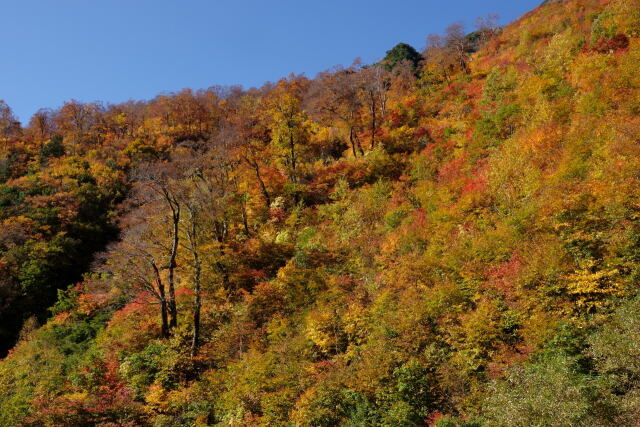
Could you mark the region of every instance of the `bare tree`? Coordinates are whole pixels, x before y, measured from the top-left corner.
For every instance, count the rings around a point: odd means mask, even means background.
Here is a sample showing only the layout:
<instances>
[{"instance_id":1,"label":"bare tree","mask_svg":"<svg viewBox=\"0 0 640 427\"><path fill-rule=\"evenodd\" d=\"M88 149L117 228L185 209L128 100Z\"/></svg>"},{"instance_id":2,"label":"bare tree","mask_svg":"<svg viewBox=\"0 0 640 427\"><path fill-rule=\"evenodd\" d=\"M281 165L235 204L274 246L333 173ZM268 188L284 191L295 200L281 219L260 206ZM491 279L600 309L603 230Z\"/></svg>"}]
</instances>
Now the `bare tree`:
<instances>
[{"instance_id":1,"label":"bare tree","mask_svg":"<svg viewBox=\"0 0 640 427\"><path fill-rule=\"evenodd\" d=\"M480 41L483 45L485 43L494 37L499 33L499 28L500 28L498 24L499 16L498 14L489 14L483 17L478 17L476 20L476 29L479 33Z\"/></svg>"},{"instance_id":2,"label":"bare tree","mask_svg":"<svg viewBox=\"0 0 640 427\"><path fill-rule=\"evenodd\" d=\"M164 162L147 163L140 166L134 174L137 182L135 192L136 199L140 204L156 211L161 218L168 219L167 239L158 239L155 243L164 253L165 261L161 266L162 270L166 270L168 274L168 290L169 294L168 309L170 318L169 325L171 329L177 326L177 307L175 293L175 273L177 265L176 261L179 247L179 227L182 209L179 198L179 188L176 184L182 174L175 164Z\"/></svg>"},{"instance_id":3,"label":"bare tree","mask_svg":"<svg viewBox=\"0 0 640 427\"><path fill-rule=\"evenodd\" d=\"M235 150L242 162L248 166L253 173L259 185L265 204L266 209L270 208L272 200L270 192L263 177L263 171L266 160L266 154L270 137L267 126L261 123L258 99L250 94L237 99L227 122L229 126L221 130L218 140L224 140L226 145Z\"/></svg>"},{"instance_id":4,"label":"bare tree","mask_svg":"<svg viewBox=\"0 0 640 427\"><path fill-rule=\"evenodd\" d=\"M12 109L2 100L0 100L0 137L8 137L16 135L20 132L20 123L14 115Z\"/></svg>"},{"instance_id":5,"label":"bare tree","mask_svg":"<svg viewBox=\"0 0 640 427\"><path fill-rule=\"evenodd\" d=\"M194 186L184 198L187 216L184 220L183 228L186 239L185 248L191 254L192 284L194 294L192 324L193 330L192 334L191 355L193 358L197 355L200 344L200 331L201 317L202 295L202 285L201 281L202 271L202 264L200 252L201 239L202 235L202 216L205 205L197 185L196 181Z\"/></svg>"},{"instance_id":6,"label":"bare tree","mask_svg":"<svg viewBox=\"0 0 640 427\"><path fill-rule=\"evenodd\" d=\"M31 133L36 141L42 142L49 138L55 130L55 119L53 111L49 109L39 109L31 118L29 124L29 129Z\"/></svg>"},{"instance_id":7,"label":"bare tree","mask_svg":"<svg viewBox=\"0 0 640 427\"><path fill-rule=\"evenodd\" d=\"M147 222L139 216L130 216L124 221L128 225L126 233L122 237L121 241L111 245L102 257L107 260L96 269L111 274L113 279L117 280L120 285L129 287L134 291L141 291L152 297L160 307L161 327L161 335L165 338L169 336L170 328L168 317L168 304L165 287L161 272L161 259L153 242L154 238L149 235L153 233Z\"/></svg>"},{"instance_id":8,"label":"bare tree","mask_svg":"<svg viewBox=\"0 0 640 427\"><path fill-rule=\"evenodd\" d=\"M469 73L468 62L468 55L471 47L469 38L466 36L464 25L461 23L454 23L445 29L445 46L455 58L461 70L466 73Z\"/></svg>"},{"instance_id":9,"label":"bare tree","mask_svg":"<svg viewBox=\"0 0 640 427\"><path fill-rule=\"evenodd\" d=\"M387 93L389 86L388 72L381 65L374 65L362 69L358 73L360 84L360 89L364 102L367 107L370 118L370 149L375 148L375 139L379 124L386 114L386 109Z\"/></svg>"},{"instance_id":10,"label":"bare tree","mask_svg":"<svg viewBox=\"0 0 640 427\"><path fill-rule=\"evenodd\" d=\"M330 123L336 119L340 121L346 126L349 144L353 155L357 158L358 151L362 156L364 152L358 138L358 129L361 118L360 111L363 105L359 92L360 83L357 73L360 67L359 62L355 62L352 66L346 69L338 66L332 70L319 74L313 82L305 100L305 105L318 120Z\"/></svg>"},{"instance_id":11,"label":"bare tree","mask_svg":"<svg viewBox=\"0 0 640 427\"><path fill-rule=\"evenodd\" d=\"M452 67L451 58L446 48L444 37L436 34L430 34L427 39L427 46L423 55L426 60L427 66L434 68L440 73L446 82L450 82L450 72Z\"/></svg>"},{"instance_id":12,"label":"bare tree","mask_svg":"<svg viewBox=\"0 0 640 427\"><path fill-rule=\"evenodd\" d=\"M185 212L180 221L180 229L184 237L181 241L181 245L190 256L191 281L194 293L192 323L192 339L191 352L192 356L197 355L201 340L200 333L202 298L202 246L213 240L217 242L217 253L212 255L213 263L221 277L222 287L228 290L229 278L229 270L225 264L226 247L231 228L236 221L240 204L233 172L237 166L231 155L231 147L221 140L206 152L199 152L193 149L183 148L173 157L176 164L183 172L186 178L181 181L180 200Z\"/></svg>"},{"instance_id":13,"label":"bare tree","mask_svg":"<svg viewBox=\"0 0 640 427\"><path fill-rule=\"evenodd\" d=\"M400 97L407 95L414 89L417 82L414 64L410 61L406 60L402 60L396 64L388 77L389 84L388 82L389 93L394 93L397 99Z\"/></svg>"}]
</instances>

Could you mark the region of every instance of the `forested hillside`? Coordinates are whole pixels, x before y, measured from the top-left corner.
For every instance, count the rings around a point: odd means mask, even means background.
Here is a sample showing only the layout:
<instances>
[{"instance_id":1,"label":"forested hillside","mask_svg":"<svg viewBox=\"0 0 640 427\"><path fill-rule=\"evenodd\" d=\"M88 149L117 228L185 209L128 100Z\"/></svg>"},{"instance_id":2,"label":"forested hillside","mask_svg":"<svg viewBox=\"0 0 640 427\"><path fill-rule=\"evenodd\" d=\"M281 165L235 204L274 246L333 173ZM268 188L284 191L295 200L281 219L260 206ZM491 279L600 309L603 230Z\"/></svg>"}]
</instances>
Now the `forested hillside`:
<instances>
[{"instance_id":1,"label":"forested hillside","mask_svg":"<svg viewBox=\"0 0 640 427\"><path fill-rule=\"evenodd\" d=\"M333 68L312 78L293 75L257 89L218 87L160 95L149 101L108 105L68 101L59 110L40 110L22 127L4 102L0 108L0 350L9 353L0 363L0 426L569 426L639 425L640 406L640 0L549 0L504 29L488 16L474 30L455 23L442 35L430 35L423 53L401 42L380 63Z\"/></svg>"}]
</instances>

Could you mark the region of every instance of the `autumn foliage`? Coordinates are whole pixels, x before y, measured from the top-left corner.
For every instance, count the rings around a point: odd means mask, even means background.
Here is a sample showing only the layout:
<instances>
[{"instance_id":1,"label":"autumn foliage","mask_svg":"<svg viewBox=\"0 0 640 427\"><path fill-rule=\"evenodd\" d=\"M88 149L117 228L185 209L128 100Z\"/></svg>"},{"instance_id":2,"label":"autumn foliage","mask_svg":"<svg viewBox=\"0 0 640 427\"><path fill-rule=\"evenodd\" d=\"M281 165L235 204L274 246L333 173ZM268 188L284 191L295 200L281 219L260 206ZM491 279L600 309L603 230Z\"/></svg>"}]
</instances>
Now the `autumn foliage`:
<instances>
[{"instance_id":1,"label":"autumn foliage","mask_svg":"<svg viewBox=\"0 0 640 427\"><path fill-rule=\"evenodd\" d=\"M430 36L423 54L401 43L381 63L334 68L311 78L293 75L257 89L220 87L161 95L149 101L109 105L67 102L59 110L41 110L22 128L4 103L0 107L0 334L9 354L0 363L0 425L325 426L634 425L640 415L638 282L640 273L640 3L636 0L550 0L503 29L486 17L472 34L453 24L444 35Z\"/></svg>"}]
</instances>

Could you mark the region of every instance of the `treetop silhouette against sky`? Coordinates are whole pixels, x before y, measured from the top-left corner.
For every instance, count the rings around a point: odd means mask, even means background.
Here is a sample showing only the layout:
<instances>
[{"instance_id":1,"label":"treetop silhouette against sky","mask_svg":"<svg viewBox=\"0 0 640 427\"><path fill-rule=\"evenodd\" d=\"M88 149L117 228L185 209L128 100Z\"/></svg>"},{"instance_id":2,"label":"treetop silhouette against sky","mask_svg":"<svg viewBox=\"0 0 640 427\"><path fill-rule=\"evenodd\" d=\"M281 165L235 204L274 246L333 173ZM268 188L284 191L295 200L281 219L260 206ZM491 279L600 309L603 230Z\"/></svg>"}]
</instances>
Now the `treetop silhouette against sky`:
<instances>
[{"instance_id":1,"label":"treetop silhouette against sky","mask_svg":"<svg viewBox=\"0 0 640 427\"><path fill-rule=\"evenodd\" d=\"M238 84L248 87L262 85L265 80L275 80L292 72L311 75L337 64L350 64L358 55L366 62L382 58L386 50L401 42L406 42L421 50L428 34L442 32L451 22L463 20L471 31L477 16L496 13L501 16L500 23L509 22L538 4L539 0L491 0L487 1L457 0L446 2L431 0L403 0L399 2L368 0L301 2L290 0L261 1L257 0L207 0L172 1L167 0L99 1L64 0L55 2L25 0L4 5L0 20L6 39L0 71L0 95L13 109L24 124L36 110L43 107L57 108L66 100L120 102L130 99L148 99L163 91L175 91L187 87L194 88Z\"/></svg>"}]
</instances>

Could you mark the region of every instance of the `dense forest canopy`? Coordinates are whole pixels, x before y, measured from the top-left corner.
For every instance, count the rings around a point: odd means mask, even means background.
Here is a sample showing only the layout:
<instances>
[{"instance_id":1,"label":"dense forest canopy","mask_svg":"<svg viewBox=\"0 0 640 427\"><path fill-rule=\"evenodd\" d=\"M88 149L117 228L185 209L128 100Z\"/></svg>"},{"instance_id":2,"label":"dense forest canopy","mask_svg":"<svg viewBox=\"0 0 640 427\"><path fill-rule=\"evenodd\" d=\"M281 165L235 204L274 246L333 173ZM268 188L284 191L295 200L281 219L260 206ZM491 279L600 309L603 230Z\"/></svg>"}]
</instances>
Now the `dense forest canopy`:
<instances>
[{"instance_id":1,"label":"dense forest canopy","mask_svg":"<svg viewBox=\"0 0 640 427\"><path fill-rule=\"evenodd\" d=\"M0 352L8 353L0 363L0 426L205 426L427 426L634 425L640 417L640 295L640 0L550 0L510 25L499 29L495 15L480 19L474 30L455 23L442 34L430 35L422 53L401 42L378 63L334 67L311 78L295 74L259 88L220 87L163 94L151 100L110 105L69 101L57 110L41 109L23 127L3 101L0 105Z\"/></svg>"}]
</instances>

